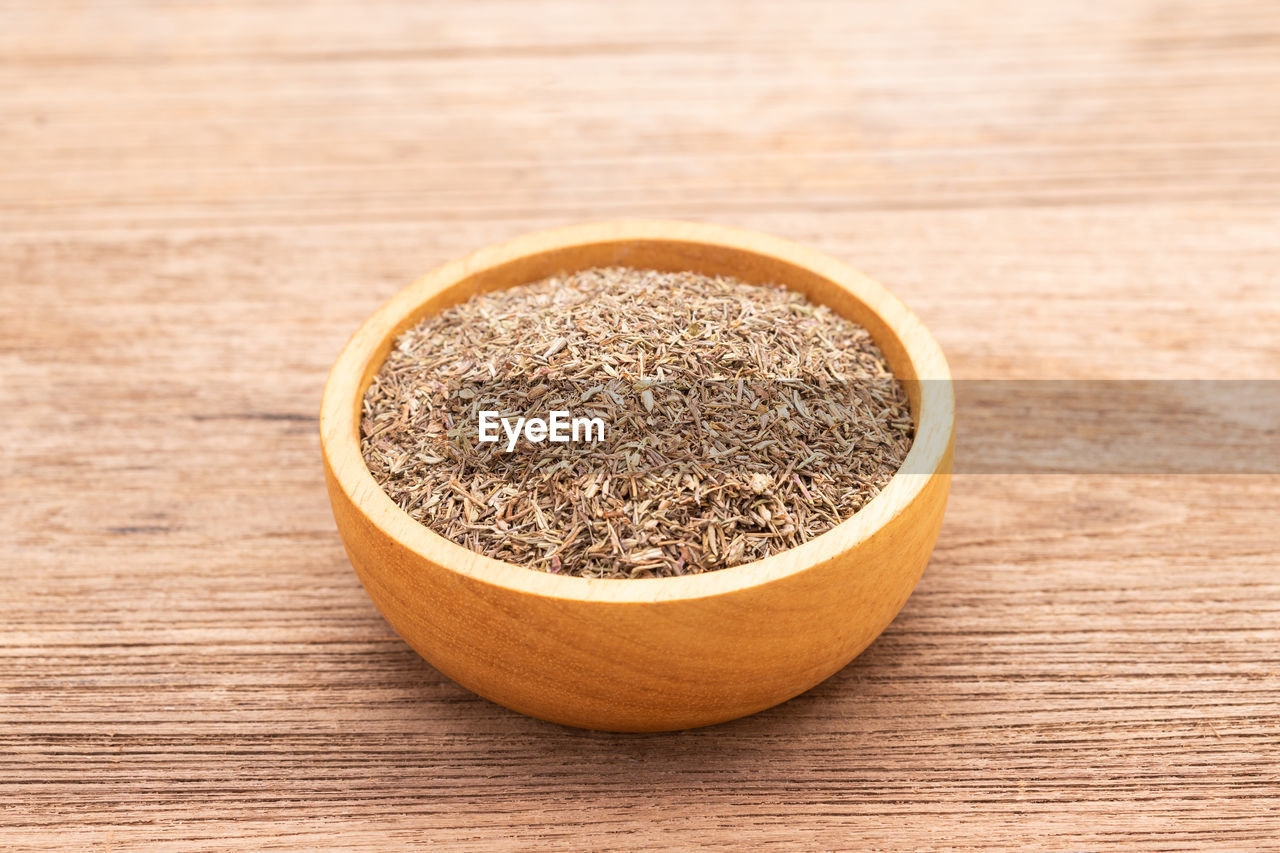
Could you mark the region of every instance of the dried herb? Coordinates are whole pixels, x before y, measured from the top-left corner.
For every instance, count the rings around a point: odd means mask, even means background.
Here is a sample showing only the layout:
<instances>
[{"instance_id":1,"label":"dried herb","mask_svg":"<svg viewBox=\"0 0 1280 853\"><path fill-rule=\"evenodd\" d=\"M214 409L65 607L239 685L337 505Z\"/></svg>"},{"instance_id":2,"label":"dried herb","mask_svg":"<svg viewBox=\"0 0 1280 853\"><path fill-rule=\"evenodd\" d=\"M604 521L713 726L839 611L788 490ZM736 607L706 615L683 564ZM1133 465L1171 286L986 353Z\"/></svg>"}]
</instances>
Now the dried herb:
<instances>
[{"instance_id":1,"label":"dried herb","mask_svg":"<svg viewBox=\"0 0 1280 853\"><path fill-rule=\"evenodd\" d=\"M458 543L489 556L540 570L594 577L633 578L684 575L750 562L808 541L846 519L874 497L900 467L911 445L913 429L907 397L866 330L786 289L688 273L601 267L477 297L429 318L400 335L364 397L362 451L376 482L412 517ZM559 443L481 443L477 430L481 410L516 418L560 410L601 419L607 426L603 441Z\"/></svg>"}]
</instances>

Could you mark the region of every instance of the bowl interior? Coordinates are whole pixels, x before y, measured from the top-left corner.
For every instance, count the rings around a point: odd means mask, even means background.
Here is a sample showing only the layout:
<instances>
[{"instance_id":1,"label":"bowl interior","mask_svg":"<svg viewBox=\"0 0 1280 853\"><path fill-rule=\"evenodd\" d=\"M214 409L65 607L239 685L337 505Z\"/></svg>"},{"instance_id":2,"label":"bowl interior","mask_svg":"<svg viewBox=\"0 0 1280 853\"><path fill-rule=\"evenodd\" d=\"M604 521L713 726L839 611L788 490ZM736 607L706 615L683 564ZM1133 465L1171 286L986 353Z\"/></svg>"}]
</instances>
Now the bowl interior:
<instances>
[{"instance_id":1,"label":"bowl interior","mask_svg":"<svg viewBox=\"0 0 1280 853\"><path fill-rule=\"evenodd\" d=\"M705 225L657 222L582 226L532 235L479 252L435 270L394 297L367 320L338 357L326 386L321 416L322 446L332 475L348 495L387 535L459 572L544 595L626 601L716 594L735 587L764 583L847 551L908 504L947 460L954 416L947 365L941 351L916 317L880 285L832 258L777 238ZM435 533L400 510L373 480L360 453L359 428L363 395L385 359L395 337L424 318L481 293L518 286L557 274L604 266L618 266L732 276L750 283L783 285L867 328L908 394L917 434L904 465L880 494L850 518L808 543L752 563L685 577L636 579L592 579L548 574L479 555Z\"/></svg>"},{"instance_id":2,"label":"bowl interior","mask_svg":"<svg viewBox=\"0 0 1280 853\"><path fill-rule=\"evenodd\" d=\"M748 283L781 285L804 294L812 303L824 305L867 329L909 394L913 417L919 427L920 410L918 365L895 329L869 304L816 271L781 258L734 246L667 239L627 239L554 247L481 268L421 291L422 300L400 315L389 329L383 331L377 349L364 363L355 404L358 425L360 400L385 360L395 337L421 320L479 294L520 286L553 276L597 267L624 266L668 272L688 271L701 274L731 276ZM410 288L415 291L425 280Z\"/></svg>"}]
</instances>

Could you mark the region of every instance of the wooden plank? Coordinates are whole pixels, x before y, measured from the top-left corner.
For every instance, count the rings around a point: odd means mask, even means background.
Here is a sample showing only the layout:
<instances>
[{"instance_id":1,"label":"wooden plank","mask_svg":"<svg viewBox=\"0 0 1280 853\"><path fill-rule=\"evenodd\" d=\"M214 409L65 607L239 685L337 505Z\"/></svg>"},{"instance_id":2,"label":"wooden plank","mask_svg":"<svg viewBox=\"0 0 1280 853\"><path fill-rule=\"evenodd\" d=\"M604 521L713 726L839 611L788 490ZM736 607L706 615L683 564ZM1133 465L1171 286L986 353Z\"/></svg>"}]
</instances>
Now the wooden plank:
<instances>
[{"instance_id":1,"label":"wooden plank","mask_svg":"<svg viewBox=\"0 0 1280 853\"><path fill-rule=\"evenodd\" d=\"M438 4L87 3L26 1L0 5L0 517L0 846L11 848L245 850L441 843L460 849L580 848L1268 848L1280 834L1280 563L1274 527L1280 484L1276 476L969 475L958 477L938 550L921 586L888 632L848 669L799 699L741 722L670 736L623 736L565 730L520 717L468 694L425 665L388 630L351 573L328 514L314 423L323 376L341 344L373 307L428 267L481 245L552 224L619 216L685 216L770 231L826 249L882 279L924 317L960 378L1280 378L1280 87L1279 15L1268 4L824 3L593 4L580 0Z\"/></svg>"}]
</instances>

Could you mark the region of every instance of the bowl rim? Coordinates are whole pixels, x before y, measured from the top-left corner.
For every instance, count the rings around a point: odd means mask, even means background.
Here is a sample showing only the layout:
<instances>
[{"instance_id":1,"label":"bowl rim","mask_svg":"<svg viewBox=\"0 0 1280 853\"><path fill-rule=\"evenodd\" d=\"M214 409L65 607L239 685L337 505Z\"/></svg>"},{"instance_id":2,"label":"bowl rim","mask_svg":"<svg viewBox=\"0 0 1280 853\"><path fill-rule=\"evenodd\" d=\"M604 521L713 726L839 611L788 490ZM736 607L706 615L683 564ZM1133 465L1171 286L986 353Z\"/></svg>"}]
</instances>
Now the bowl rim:
<instances>
[{"instance_id":1,"label":"bowl rim","mask_svg":"<svg viewBox=\"0 0 1280 853\"><path fill-rule=\"evenodd\" d=\"M323 392L319 422L322 452L332 483L378 532L433 564L474 581L537 596L566 600L630 604L703 598L773 583L825 563L857 547L911 505L935 476L948 476L954 425L954 399L946 357L918 317L878 282L829 255L773 235L716 225L670 220L630 220L575 225L531 233L477 251L439 266L394 295L365 320L341 350L330 371ZM652 241L695 244L766 256L820 276L850 294L880 318L899 340L919 382L919 415L912 447L900 468L876 497L835 527L805 543L750 563L687 576L655 578L607 579L552 574L484 556L441 535L404 512L379 486L363 459L358 436L357 399L363 396L365 380L381 363L379 351L427 301L475 274L530 256L589 244Z\"/></svg>"}]
</instances>

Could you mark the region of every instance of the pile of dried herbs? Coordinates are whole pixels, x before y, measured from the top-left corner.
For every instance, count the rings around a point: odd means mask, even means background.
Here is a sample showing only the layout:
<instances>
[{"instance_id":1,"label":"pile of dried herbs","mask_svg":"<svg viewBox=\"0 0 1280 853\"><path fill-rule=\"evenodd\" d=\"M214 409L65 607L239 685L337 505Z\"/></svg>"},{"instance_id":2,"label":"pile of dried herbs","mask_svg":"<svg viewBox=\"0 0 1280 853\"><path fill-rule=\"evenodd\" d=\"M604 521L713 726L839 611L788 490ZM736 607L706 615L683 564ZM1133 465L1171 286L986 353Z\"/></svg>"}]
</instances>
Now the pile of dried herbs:
<instances>
[{"instance_id":1,"label":"pile of dried herbs","mask_svg":"<svg viewBox=\"0 0 1280 853\"><path fill-rule=\"evenodd\" d=\"M429 318L400 336L363 399L362 453L378 484L412 517L461 545L495 558L550 572L613 578L643 578L697 573L752 561L806 542L849 517L877 494L900 467L912 443L913 427L907 397L865 329L781 287L749 285L731 278L602 267L476 297ZM604 441L563 443L478 442L477 423L481 410L541 417L554 410L601 418L607 425Z\"/></svg>"}]
</instances>

